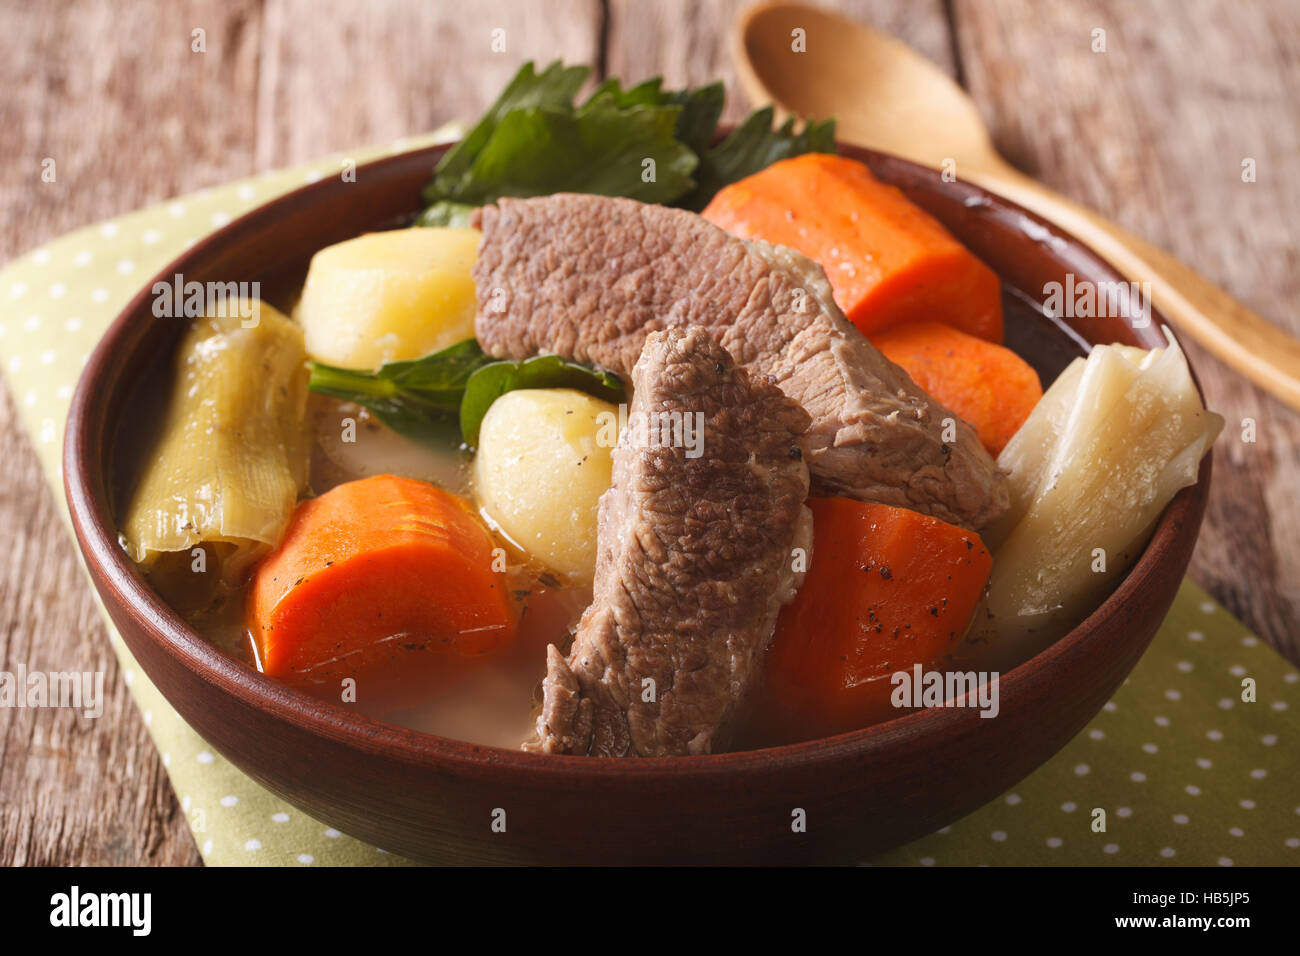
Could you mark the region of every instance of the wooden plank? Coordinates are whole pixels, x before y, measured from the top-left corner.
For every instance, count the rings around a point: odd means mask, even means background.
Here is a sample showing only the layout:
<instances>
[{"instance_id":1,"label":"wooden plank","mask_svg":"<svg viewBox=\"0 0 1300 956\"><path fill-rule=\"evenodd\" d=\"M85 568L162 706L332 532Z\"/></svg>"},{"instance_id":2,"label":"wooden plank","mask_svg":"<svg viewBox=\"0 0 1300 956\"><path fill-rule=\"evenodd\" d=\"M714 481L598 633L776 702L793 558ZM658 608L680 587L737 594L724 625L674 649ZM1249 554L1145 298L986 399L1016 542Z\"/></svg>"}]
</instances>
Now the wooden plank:
<instances>
[{"instance_id":1,"label":"wooden plank","mask_svg":"<svg viewBox=\"0 0 1300 956\"><path fill-rule=\"evenodd\" d=\"M429 131L452 119L476 119L525 61L593 63L599 59L601 9L599 0L553 0L543 3L513 3L506 0L477 0L473 3L419 3L397 0L360 4L347 0L268 0L262 46L262 81L258 100L257 167L273 168L356 146L388 142L410 134ZM504 39L504 50L493 49L496 36Z\"/></svg>"},{"instance_id":2,"label":"wooden plank","mask_svg":"<svg viewBox=\"0 0 1300 956\"><path fill-rule=\"evenodd\" d=\"M613 0L609 3L607 74L634 81L661 74L668 86L698 85L722 78L728 91L724 120L735 121L744 117L751 109L740 90L732 62L730 40L735 14L753 0L663 0L651 4L637 0ZM956 71L943 0L835 0L818 4L829 9L837 9L857 19L896 35L951 72Z\"/></svg>"},{"instance_id":3,"label":"wooden plank","mask_svg":"<svg viewBox=\"0 0 1300 956\"><path fill-rule=\"evenodd\" d=\"M1175 253L1256 311L1300 335L1300 257L1293 238L1300 215L1300 182L1295 177L1300 128L1293 120L1300 79L1300 8L1293 4L1243 8L1226 0L1167 0L1133 5L1097 0L1067 4L1033 3L1028 0L957 0L954 29L969 86L1004 154L1037 178ZM1210 406L1229 422L1216 447L1214 488L1191 575L1273 646L1300 663L1300 510L1295 493L1300 466L1300 418L1183 337L1181 341L1198 373ZM1256 160L1257 182L1242 182L1242 161ZM1106 30L1106 52L1092 52L1093 30ZM1257 442L1243 442L1243 419L1256 422Z\"/></svg>"},{"instance_id":4,"label":"wooden plank","mask_svg":"<svg viewBox=\"0 0 1300 956\"><path fill-rule=\"evenodd\" d=\"M202 0L184 6L160 0L125 4L102 0L42 5L6 0L3 11L0 118L4 130L0 203L8 227L0 231L0 261L71 229L185 192L242 176L252 171L260 7L257 0ZM42 159L55 160L56 183L41 182ZM203 29L206 52L193 52L192 30Z\"/></svg>"},{"instance_id":5,"label":"wooden plank","mask_svg":"<svg viewBox=\"0 0 1300 956\"><path fill-rule=\"evenodd\" d=\"M0 187L0 257L5 259L75 227L252 171L259 3L204 0L183 7L161 0L128 4L86 0L64 4L5 3L0 41L0 125L6 130ZM57 513L64 506L51 495L6 393L0 401L0 518L11 544L0 557L0 669L89 670L105 673L105 713L96 721L64 709L6 709L0 712L0 864L192 864L200 861L157 754L122 682L74 549ZM56 182L41 182L41 161L55 159ZM206 53L192 50L194 29L203 29Z\"/></svg>"}]
</instances>

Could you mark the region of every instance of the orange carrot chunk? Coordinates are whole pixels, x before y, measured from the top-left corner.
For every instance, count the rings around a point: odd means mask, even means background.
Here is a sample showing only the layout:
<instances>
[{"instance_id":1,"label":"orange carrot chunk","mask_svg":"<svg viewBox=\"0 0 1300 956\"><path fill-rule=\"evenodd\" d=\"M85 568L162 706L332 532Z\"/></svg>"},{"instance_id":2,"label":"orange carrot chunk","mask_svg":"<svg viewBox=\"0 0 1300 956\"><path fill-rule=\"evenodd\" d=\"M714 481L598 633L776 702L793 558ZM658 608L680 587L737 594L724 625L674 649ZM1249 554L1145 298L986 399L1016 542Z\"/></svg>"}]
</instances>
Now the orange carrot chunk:
<instances>
[{"instance_id":1,"label":"orange carrot chunk","mask_svg":"<svg viewBox=\"0 0 1300 956\"><path fill-rule=\"evenodd\" d=\"M1000 279L932 217L905 197L900 190L877 180L861 162L835 155L811 153L774 164L719 191L701 215L742 239L756 239L791 247L823 266L839 307L865 335L913 321L936 320L998 344L1003 332Z\"/></svg>"},{"instance_id":2,"label":"orange carrot chunk","mask_svg":"<svg viewBox=\"0 0 1300 956\"><path fill-rule=\"evenodd\" d=\"M936 669L965 634L990 574L993 560L976 534L910 510L836 497L810 500L814 521L813 562L793 602L781 611L766 667L766 682L755 710L768 742L790 742L842 733L899 716L905 712L891 705L891 675L920 663L925 670Z\"/></svg>"},{"instance_id":3,"label":"orange carrot chunk","mask_svg":"<svg viewBox=\"0 0 1300 956\"><path fill-rule=\"evenodd\" d=\"M346 483L298 506L280 547L257 566L249 593L247 619L265 674L339 700L341 680L355 678L358 703L409 706L467 666L509 648L516 634L517 614L503 575L493 569L493 541L465 500L423 482L385 474Z\"/></svg>"},{"instance_id":4,"label":"orange carrot chunk","mask_svg":"<svg viewBox=\"0 0 1300 956\"><path fill-rule=\"evenodd\" d=\"M970 423L991 455L996 456L1025 421L1043 395L1037 371L1011 350L935 322L920 322L897 327L871 335L871 341L885 356L903 368L922 389Z\"/></svg>"}]
</instances>

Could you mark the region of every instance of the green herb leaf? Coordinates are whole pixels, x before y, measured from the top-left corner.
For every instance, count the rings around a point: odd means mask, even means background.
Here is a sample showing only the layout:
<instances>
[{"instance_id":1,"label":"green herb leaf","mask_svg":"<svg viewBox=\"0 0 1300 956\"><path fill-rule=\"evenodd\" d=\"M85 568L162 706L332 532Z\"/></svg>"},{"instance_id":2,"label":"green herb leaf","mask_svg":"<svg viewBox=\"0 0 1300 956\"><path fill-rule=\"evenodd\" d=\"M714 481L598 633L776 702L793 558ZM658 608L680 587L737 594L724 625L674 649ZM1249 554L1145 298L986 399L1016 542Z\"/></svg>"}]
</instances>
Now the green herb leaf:
<instances>
[{"instance_id":1,"label":"green herb leaf","mask_svg":"<svg viewBox=\"0 0 1300 956\"><path fill-rule=\"evenodd\" d=\"M610 96L621 109L636 106L677 106L682 107L675 130L676 138L699 156L709 147L724 105L725 89L720 81L699 88L676 91L662 91L662 78L654 77L624 91L618 78L610 78L600 85L588 100L588 105L601 96Z\"/></svg>"},{"instance_id":2,"label":"green herb leaf","mask_svg":"<svg viewBox=\"0 0 1300 956\"><path fill-rule=\"evenodd\" d=\"M767 107L754 112L722 142L703 155L696 177L699 185L677 204L695 211L702 210L720 189L761 170L778 161L811 152L835 152L835 121L810 122L798 133L793 132L793 120L789 119L777 130L772 129L773 108Z\"/></svg>"},{"instance_id":3,"label":"green herb leaf","mask_svg":"<svg viewBox=\"0 0 1300 956\"><path fill-rule=\"evenodd\" d=\"M587 105L602 96L611 96L620 108L624 108L639 105L665 105L665 95L661 91L662 80L658 77L654 77L626 90L622 88L621 81L617 78L609 78L602 83L587 100Z\"/></svg>"},{"instance_id":4,"label":"green herb leaf","mask_svg":"<svg viewBox=\"0 0 1300 956\"><path fill-rule=\"evenodd\" d=\"M465 442L472 447L477 445L482 421L494 401L509 391L531 388L574 388L609 402L620 402L626 397L622 381L613 374L569 362L556 355L542 355L521 361L500 361L481 367L472 374L465 389L460 409L460 428Z\"/></svg>"},{"instance_id":5,"label":"green herb leaf","mask_svg":"<svg viewBox=\"0 0 1300 956\"><path fill-rule=\"evenodd\" d=\"M373 372L310 362L309 389L366 407L383 423L411 439L427 443L445 444L449 429L459 425L463 437L471 446L477 441L481 421L494 400L507 392L524 388L575 388L607 401L622 401L625 395L622 381L616 375L567 361L556 355L543 355L521 361L498 361L483 353L476 340L470 339L416 360L386 363Z\"/></svg>"},{"instance_id":6,"label":"green herb leaf","mask_svg":"<svg viewBox=\"0 0 1300 956\"><path fill-rule=\"evenodd\" d=\"M635 198L645 202L667 202L692 188L691 174L699 161L694 152L674 138L680 106L619 106L613 94L603 94L575 111L540 108L516 109L501 119L484 149L474 159L468 171L440 197L459 203L484 204L504 196L523 197L569 191Z\"/></svg>"},{"instance_id":7,"label":"green herb leaf","mask_svg":"<svg viewBox=\"0 0 1300 956\"><path fill-rule=\"evenodd\" d=\"M524 64L499 97L470 132L444 155L436 168L434 180L424 189L426 203L432 203L454 192L459 181L468 175L474 161L487 145L501 120L513 110L541 107L571 109L574 97L589 75L590 67L565 67L557 60L538 75L531 61Z\"/></svg>"},{"instance_id":8,"label":"green herb leaf","mask_svg":"<svg viewBox=\"0 0 1300 956\"><path fill-rule=\"evenodd\" d=\"M539 73L527 62L466 138L444 156L422 193L428 207L419 220L420 225L464 225L471 208L505 197L526 197L568 191L627 197L646 202L671 203L699 211L719 189L777 161L811 151L834 151L834 122L812 123L796 134L790 121L773 131L771 108L754 112L724 142L712 147L725 96L722 84L665 92L658 77L625 89L617 78L606 79L580 107L573 100L590 72L586 67L565 68L557 61Z\"/></svg>"},{"instance_id":9,"label":"green herb leaf","mask_svg":"<svg viewBox=\"0 0 1300 956\"><path fill-rule=\"evenodd\" d=\"M677 138L688 146L699 156L703 157L710 147L725 102L725 90L722 82L716 82L700 88L664 93L662 103L669 105L680 105L682 109L676 129Z\"/></svg>"},{"instance_id":10,"label":"green herb leaf","mask_svg":"<svg viewBox=\"0 0 1300 956\"><path fill-rule=\"evenodd\" d=\"M475 371L495 362L483 353L476 340L470 339L416 360L386 363L375 372L342 368L311 362L309 385L311 390L360 405L368 409L382 422L402 434L419 441L439 441L445 437L445 430L437 426L456 423L467 384Z\"/></svg>"}]
</instances>

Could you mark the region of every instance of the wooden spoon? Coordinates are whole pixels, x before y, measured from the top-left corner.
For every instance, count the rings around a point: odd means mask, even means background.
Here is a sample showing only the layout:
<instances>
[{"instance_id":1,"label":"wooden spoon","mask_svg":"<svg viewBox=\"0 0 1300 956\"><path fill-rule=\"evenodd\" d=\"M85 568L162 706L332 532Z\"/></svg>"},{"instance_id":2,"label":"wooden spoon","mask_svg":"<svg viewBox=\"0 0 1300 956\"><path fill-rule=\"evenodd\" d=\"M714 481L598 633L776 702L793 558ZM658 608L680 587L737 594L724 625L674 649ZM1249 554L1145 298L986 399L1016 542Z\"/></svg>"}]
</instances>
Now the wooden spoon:
<instances>
[{"instance_id":1,"label":"wooden spoon","mask_svg":"<svg viewBox=\"0 0 1300 956\"><path fill-rule=\"evenodd\" d=\"M1148 283L1156 306L1175 323L1227 364L1292 407L1300 411L1300 342L1259 316L1170 255L1019 172L998 154L973 100L943 72L900 41L837 15L801 4L777 2L752 5L738 14L733 33L733 52L743 90L755 105L773 104L781 116L836 117L838 137L934 167L955 164L955 174L1021 204L1073 233L1131 279Z\"/></svg>"}]
</instances>

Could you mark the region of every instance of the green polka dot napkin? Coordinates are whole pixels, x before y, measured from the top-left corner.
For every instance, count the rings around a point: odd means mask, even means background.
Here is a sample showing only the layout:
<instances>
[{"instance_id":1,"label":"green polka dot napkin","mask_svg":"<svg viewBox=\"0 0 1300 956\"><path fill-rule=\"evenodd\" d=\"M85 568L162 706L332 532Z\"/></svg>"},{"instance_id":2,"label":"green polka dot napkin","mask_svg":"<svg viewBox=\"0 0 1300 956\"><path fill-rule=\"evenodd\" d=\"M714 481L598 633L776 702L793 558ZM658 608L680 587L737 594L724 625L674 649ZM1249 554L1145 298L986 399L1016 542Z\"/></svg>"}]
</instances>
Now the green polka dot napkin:
<instances>
[{"instance_id":1,"label":"green polka dot napkin","mask_svg":"<svg viewBox=\"0 0 1300 956\"><path fill-rule=\"evenodd\" d=\"M1129 864L1236 865L1300 863L1300 781L1295 754L1300 734L1298 673L1189 582L1184 582L1174 608L1135 672L1094 721L1058 755L1003 797L935 834L875 858L874 864L970 865ZM60 457L64 419L76 378L98 338L139 287L193 242L253 207L304 183L341 172L345 157L338 154L303 166L212 188L75 232L22 256L0 273L0 364L55 494L62 501ZM208 748L153 687L109 624L124 678L159 750L205 862L218 865L394 865L404 861L341 834L268 793ZM455 135L446 130L382 148L349 153L347 158L362 161ZM1255 680L1256 700L1243 702L1243 679ZM1105 832L1095 829L1104 810Z\"/></svg>"}]
</instances>

